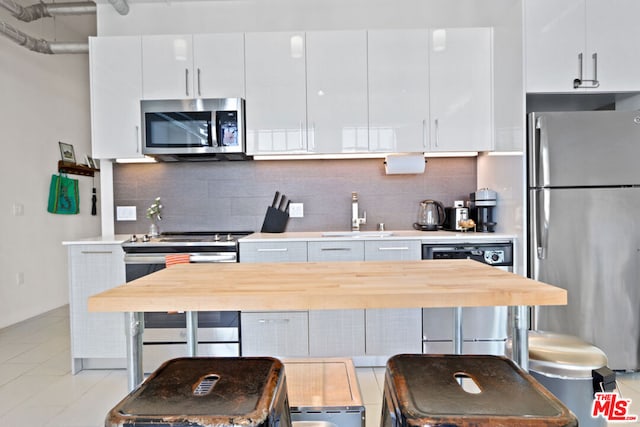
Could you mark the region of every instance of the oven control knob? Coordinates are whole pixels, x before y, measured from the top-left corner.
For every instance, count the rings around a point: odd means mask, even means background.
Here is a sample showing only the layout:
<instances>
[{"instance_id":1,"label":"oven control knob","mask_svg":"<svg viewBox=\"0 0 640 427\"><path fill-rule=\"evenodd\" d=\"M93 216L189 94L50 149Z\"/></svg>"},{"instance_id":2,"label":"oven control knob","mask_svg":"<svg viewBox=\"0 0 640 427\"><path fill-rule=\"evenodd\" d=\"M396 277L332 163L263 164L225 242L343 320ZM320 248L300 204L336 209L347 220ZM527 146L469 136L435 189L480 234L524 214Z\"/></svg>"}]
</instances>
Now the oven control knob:
<instances>
[{"instance_id":1,"label":"oven control knob","mask_svg":"<svg viewBox=\"0 0 640 427\"><path fill-rule=\"evenodd\" d=\"M136 235L135 234L130 238L130 242L137 242L138 239Z\"/></svg>"},{"instance_id":2,"label":"oven control knob","mask_svg":"<svg viewBox=\"0 0 640 427\"><path fill-rule=\"evenodd\" d=\"M220 241L220 236L219 234L215 234L214 237L214 241Z\"/></svg>"},{"instance_id":3,"label":"oven control knob","mask_svg":"<svg viewBox=\"0 0 640 427\"><path fill-rule=\"evenodd\" d=\"M150 236L146 234L142 237L142 241L145 242L149 242L150 240Z\"/></svg>"},{"instance_id":4,"label":"oven control knob","mask_svg":"<svg viewBox=\"0 0 640 427\"><path fill-rule=\"evenodd\" d=\"M504 255L503 251L488 251L490 252L486 252L484 257L486 262L489 264L493 264L497 263L504 262Z\"/></svg>"},{"instance_id":5,"label":"oven control knob","mask_svg":"<svg viewBox=\"0 0 640 427\"><path fill-rule=\"evenodd\" d=\"M233 237L232 234L229 233L226 238L227 241L229 242L233 241Z\"/></svg>"}]
</instances>

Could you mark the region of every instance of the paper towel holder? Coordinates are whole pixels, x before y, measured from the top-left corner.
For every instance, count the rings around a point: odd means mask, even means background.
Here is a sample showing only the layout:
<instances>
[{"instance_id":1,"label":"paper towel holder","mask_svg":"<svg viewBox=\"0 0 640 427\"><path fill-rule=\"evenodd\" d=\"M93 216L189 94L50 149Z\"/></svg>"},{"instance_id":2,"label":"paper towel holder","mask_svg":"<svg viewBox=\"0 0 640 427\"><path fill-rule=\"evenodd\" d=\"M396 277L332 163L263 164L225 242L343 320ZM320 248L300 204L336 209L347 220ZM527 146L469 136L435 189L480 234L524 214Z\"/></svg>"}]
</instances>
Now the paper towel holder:
<instances>
[{"instance_id":1,"label":"paper towel holder","mask_svg":"<svg viewBox=\"0 0 640 427\"><path fill-rule=\"evenodd\" d=\"M385 172L387 175L396 174L421 174L425 172L427 160L422 153L394 153L392 154L386 154L384 162L385 168Z\"/></svg>"}]
</instances>

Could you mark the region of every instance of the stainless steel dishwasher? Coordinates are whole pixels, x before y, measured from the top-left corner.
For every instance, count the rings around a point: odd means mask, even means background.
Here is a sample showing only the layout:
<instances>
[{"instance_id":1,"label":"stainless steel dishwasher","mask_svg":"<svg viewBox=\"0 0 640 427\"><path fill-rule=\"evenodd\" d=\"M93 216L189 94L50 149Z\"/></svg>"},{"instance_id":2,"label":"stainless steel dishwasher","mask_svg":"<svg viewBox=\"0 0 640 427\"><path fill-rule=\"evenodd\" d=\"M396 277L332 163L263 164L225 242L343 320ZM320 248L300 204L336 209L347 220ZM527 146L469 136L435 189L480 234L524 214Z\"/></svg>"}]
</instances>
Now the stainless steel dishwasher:
<instances>
[{"instance_id":1,"label":"stainless steel dishwasher","mask_svg":"<svg viewBox=\"0 0 640 427\"><path fill-rule=\"evenodd\" d=\"M508 309L505 305L497 307L466 307L462 309L462 334L464 341L462 347L462 354L483 354L504 355L506 343L508 336ZM509 241L494 243L422 243L422 259L446 260L453 259L470 259L490 265L508 271L513 271L513 244ZM453 308L424 308L423 313L423 353L444 354L454 353L453 332L453 327L455 320Z\"/></svg>"}]
</instances>

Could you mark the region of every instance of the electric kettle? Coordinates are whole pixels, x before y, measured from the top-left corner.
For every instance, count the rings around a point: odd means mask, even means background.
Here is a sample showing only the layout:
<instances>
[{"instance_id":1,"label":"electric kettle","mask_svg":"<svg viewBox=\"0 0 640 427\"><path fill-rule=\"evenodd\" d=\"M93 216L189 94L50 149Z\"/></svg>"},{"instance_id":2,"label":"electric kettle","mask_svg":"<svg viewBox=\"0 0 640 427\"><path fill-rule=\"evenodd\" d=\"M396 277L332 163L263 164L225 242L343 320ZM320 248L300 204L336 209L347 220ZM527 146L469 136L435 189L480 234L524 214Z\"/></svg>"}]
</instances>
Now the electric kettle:
<instances>
[{"instance_id":1,"label":"electric kettle","mask_svg":"<svg viewBox=\"0 0 640 427\"><path fill-rule=\"evenodd\" d=\"M444 205L441 202L433 200L422 200L420 204L417 223L414 223L414 228L418 230L427 231L435 231L444 224L446 218Z\"/></svg>"}]
</instances>

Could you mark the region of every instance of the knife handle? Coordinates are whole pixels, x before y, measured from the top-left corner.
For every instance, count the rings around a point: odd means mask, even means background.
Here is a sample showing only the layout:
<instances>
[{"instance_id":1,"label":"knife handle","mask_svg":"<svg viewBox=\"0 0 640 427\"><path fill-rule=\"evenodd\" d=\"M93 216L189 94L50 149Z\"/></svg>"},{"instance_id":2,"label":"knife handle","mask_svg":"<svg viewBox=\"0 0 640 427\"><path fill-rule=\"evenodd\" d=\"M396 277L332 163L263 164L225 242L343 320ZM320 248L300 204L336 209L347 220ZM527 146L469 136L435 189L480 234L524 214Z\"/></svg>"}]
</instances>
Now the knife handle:
<instances>
[{"instance_id":1,"label":"knife handle","mask_svg":"<svg viewBox=\"0 0 640 427\"><path fill-rule=\"evenodd\" d=\"M287 198L283 193L281 200L280 198L280 203L278 207L278 210L285 212L284 211L286 204Z\"/></svg>"},{"instance_id":2,"label":"knife handle","mask_svg":"<svg viewBox=\"0 0 640 427\"><path fill-rule=\"evenodd\" d=\"M281 192L277 191L276 190L275 195L271 206L275 208L277 208L277 202L279 198Z\"/></svg>"},{"instance_id":3,"label":"knife handle","mask_svg":"<svg viewBox=\"0 0 640 427\"><path fill-rule=\"evenodd\" d=\"M284 212L288 212L289 210L289 206L291 202L291 200L288 200L286 204L286 206L284 210Z\"/></svg>"}]
</instances>

